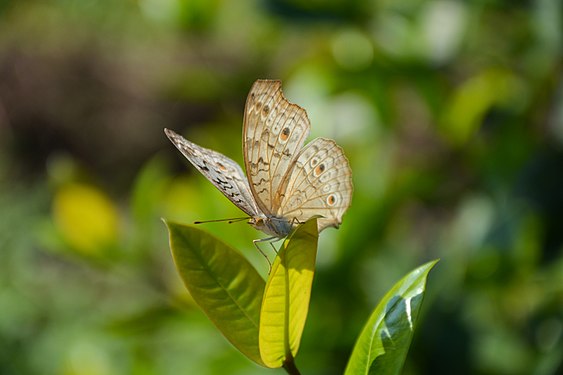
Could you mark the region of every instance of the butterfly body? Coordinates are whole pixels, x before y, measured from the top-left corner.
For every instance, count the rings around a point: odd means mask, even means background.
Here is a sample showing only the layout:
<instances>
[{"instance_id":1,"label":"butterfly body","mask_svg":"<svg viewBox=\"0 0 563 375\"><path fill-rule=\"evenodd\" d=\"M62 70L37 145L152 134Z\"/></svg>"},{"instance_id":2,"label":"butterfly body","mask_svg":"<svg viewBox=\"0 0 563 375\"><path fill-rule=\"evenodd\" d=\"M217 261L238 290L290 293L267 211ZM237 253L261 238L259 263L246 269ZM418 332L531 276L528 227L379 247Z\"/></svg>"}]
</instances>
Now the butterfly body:
<instances>
[{"instance_id":1,"label":"butterfly body","mask_svg":"<svg viewBox=\"0 0 563 375\"><path fill-rule=\"evenodd\" d=\"M294 226L314 216L318 216L319 231L331 226L336 228L340 225L342 216L351 203L352 189L351 170L342 150L334 141L318 137L303 147L310 130L310 122L304 109L288 101L283 95L280 81L268 80L259 80L254 83L246 101L243 131L243 149L246 177L238 164L231 159L215 151L198 146L172 131L165 128L165 133L171 141L193 165L217 187L224 195L249 216L249 224L274 238L285 238Z\"/></svg>"},{"instance_id":2,"label":"butterfly body","mask_svg":"<svg viewBox=\"0 0 563 375\"><path fill-rule=\"evenodd\" d=\"M261 215L259 216L255 216L250 218L248 222L251 225L256 229L261 231L275 238L284 238L289 234L293 227L293 223L289 220L282 217L269 217L265 215Z\"/></svg>"}]
</instances>

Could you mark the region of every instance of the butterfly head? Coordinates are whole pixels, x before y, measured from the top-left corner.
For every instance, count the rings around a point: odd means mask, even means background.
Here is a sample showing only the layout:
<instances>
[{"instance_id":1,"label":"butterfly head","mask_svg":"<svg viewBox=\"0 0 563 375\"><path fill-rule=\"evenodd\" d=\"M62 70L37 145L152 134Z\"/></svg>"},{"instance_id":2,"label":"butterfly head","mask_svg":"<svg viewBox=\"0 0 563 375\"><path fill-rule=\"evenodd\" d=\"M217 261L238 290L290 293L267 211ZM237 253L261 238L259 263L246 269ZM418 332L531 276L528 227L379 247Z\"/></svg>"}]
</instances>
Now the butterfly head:
<instances>
[{"instance_id":1,"label":"butterfly head","mask_svg":"<svg viewBox=\"0 0 563 375\"><path fill-rule=\"evenodd\" d=\"M287 219L275 217L269 217L265 215L261 216L255 216L250 218L248 222L251 225L256 229L261 231L269 235L279 238L283 238L287 236L290 232L292 228L292 222L287 220Z\"/></svg>"}]
</instances>

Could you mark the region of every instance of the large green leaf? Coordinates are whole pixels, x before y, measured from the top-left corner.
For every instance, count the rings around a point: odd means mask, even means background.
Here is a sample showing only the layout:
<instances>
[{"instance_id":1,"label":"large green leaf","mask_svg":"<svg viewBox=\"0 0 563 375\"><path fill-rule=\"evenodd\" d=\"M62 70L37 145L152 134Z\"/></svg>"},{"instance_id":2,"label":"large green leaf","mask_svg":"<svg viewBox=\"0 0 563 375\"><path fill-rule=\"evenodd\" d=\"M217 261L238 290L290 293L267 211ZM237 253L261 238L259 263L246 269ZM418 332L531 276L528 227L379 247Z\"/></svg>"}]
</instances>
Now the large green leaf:
<instances>
[{"instance_id":1,"label":"large green leaf","mask_svg":"<svg viewBox=\"0 0 563 375\"><path fill-rule=\"evenodd\" d=\"M318 237L317 220L313 218L298 227L286 241L275 260L265 289L260 318L259 343L261 357L264 364L269 367L274 368L283 366L285 361L292 361L297 354L308 311L316 257Z\"/></svg>"},{"instance_id":2,"label":"large green leaf","mask_svg":"<svg viewBox=\"0 0 563 375\"><path fill-rule=\"evenodd\" d=\"M425 286L428 272L438 261L434 260L412 271L396 284L382 299L370 317L357 341L346 369L345 375L375 374L380 375L399 374L403 366L410 344L425 291Z\"/></svg>"},{"instance_id":3,"label":"large green leaf","mask_svg":"<svg viewBox=\"0 0 563 375\"><path fill-rule=\"evenodd\" d=\"M167 222L170 238L170 245L176 266L187 288L196 302L223 334L235 347L252 360L262 365L258 345L258 335L260 310L265 284L264 280L245 258L238 252L209 234L195 227Z\"/></svg>"}]
</instances>

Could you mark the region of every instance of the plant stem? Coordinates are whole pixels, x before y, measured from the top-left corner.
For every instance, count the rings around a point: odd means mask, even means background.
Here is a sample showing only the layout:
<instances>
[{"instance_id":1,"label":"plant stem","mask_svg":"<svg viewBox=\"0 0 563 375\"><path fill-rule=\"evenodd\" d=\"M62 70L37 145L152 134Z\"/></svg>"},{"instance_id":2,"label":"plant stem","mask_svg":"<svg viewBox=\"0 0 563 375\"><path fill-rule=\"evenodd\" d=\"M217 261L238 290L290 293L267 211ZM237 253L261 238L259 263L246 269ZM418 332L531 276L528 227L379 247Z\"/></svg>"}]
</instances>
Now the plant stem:
<instances>
[{"instance_id":1,"label":"plant stem","mask_svg":"<svg viewBox=\"0 0 563 375\"><path fill-rule=\"evenodd\" d=\"M285 369L288 374L293 375L301 375L301 374L295 364L294 359L293 357L288 357L284 362L282 367Z\"/></svg>"}]
</instances>

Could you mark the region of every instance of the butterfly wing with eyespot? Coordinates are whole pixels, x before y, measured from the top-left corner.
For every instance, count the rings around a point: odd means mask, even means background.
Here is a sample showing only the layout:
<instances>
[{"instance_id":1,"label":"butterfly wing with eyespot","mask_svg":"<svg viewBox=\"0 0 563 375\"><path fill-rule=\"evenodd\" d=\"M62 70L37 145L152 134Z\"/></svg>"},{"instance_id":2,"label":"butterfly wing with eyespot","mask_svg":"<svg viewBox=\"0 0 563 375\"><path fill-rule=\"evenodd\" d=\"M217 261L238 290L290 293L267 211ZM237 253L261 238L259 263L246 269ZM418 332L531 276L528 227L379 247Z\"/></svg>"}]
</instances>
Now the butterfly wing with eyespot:
<instances>
[{"instance_id":1,"label":"butterfly wing with eyespot","mask_svg":"<svg viewBox=\"0 0 563 375\"><path fill-rule=\"evenodd\" d=\"M310 129L310 122L304 109L297 105L289 102L283 95L281 88L281 82L276 80L257 80L252 87L247 99L245 110L243 136L243 151L246 171L251 191L260 210L268 215L273 215L280 205L278 190L308 136Z\"/></svg>"},{"instance_id":2,"label":"butterfly wing with eyespot","mask_svg":"<svg viewBox=\"0 0 563 375\"><path fill-rule=\"evenodd\" d=\"M342 220L342 216L350 205L353 189L351 171L349 164L341 148L332 140L317 137L302 149L284 181L278 197L281 203L276 215L282 217L293 219L303 222L315 215L322 215L318 220L318 227L319 231L331 226L337 228Z\"/></svg>"},{"instance_id":3,"label":"butterfly wing with eyespot","mask_svg":"<svg viewBox=\"0 0 563 375\"><path fill-rule=\"evenodd\" d=\"M166 134L170 140L187 159L211 182L230 200L239 208L247 214L251 216L256 216L259 211L251 192L248 183L240 166L233 160L215 151L201 147L187 140L183 137L168 129L164 129Z\"/></svg>"}]
</instances>

